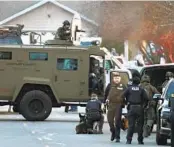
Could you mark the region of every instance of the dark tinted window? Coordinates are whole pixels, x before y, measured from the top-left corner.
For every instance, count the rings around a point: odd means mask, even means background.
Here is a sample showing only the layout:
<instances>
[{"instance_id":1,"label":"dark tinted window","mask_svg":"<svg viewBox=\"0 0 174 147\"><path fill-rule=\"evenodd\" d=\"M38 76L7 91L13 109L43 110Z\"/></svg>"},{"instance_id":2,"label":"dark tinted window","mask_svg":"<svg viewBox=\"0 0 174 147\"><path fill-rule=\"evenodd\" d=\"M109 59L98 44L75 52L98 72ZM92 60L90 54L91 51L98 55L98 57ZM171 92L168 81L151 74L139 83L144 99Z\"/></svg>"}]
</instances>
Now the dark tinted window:
<instances>
[{"instance_id":1,"label":"dark tinted window","mask_svg":"<svg viewBox=\"0 0 174 147\"><path fill-rule=\"evenodd\" d=\"M167 89L167 91L165 97L167 100L172 97L173 99L174 97L174 81L172 82L171 82Z\"/></svg>"},{"instance_id":2,"label":"dark tinted window","mask_svg":"<svg viewBox=\"0 0 174 147\"><path fill-rule=\"evenodd\" d=\"M0 51L0 60L11 60L12 58L12 52L10 52Z\"/></svg>"},{"instance_id":3,"label":"dark tinted window","mask_svg":"<svg viewBox=\"0 0 174 147\"><path fill-rule=\"evenodd\" d=\"M57 60L57 69L60 70L77 70L78 68L78 60L77 59L65 58L60 58L58 59Z\"/></svg>"},{"instance_id":4,"label":"dark tinted window","mask_svg":"<svg viewBox=\"0 0 174 147\"><path fill-rule=\"evenodd\" d=\"M29 59L32 60L45 60L43 61L48 60L48 53L38 52L30 52L29 55Z\"/></svg>"}]
</instances>

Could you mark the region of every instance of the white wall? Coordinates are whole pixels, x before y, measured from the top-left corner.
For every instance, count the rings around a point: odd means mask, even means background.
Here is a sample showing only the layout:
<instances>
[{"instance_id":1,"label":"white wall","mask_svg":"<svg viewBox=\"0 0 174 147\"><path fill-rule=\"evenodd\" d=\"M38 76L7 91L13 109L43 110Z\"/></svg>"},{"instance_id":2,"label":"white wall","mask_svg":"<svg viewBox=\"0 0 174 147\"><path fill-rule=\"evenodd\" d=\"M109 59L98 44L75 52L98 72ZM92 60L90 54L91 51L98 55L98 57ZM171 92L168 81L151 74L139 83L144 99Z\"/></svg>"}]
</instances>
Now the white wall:
<instances>
[{"instance_id":1,"label":"white wall","mask_svg":"<svg viewBox=\"0 0 174 147\"><path fill-rule=\"evenodd\" d=\"M55 31L59 28L58 27L62 26L62 22L65 20L69 20L71 22L73 15L67 11L51 3L47 3L42 6L35 9L23 15L16 18L5 24L7 25L24 24L24 29L22 30L26 30L40 32L57 32ZM84 20L82 20L82 25L83 31L84 29L89 36L91 32L95 32L91 30L94 30L93 25L92 25ZM42 35L42 36L43 41L54 38L54 36L50 33L45 34L47 35ZM29 36L22 36L24 43L28 44L29 42Z\"/></svg>"}]
</instances>

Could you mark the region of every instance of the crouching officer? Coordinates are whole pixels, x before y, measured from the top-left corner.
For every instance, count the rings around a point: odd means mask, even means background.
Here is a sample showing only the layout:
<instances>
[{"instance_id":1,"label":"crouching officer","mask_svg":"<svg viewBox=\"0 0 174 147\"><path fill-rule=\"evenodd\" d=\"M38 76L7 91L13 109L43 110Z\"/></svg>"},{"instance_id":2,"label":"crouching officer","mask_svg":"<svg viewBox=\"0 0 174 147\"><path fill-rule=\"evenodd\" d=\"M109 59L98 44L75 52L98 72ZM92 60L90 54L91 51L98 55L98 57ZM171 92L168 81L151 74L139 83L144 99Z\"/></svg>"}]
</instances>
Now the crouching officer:
<instances>
[{"instance_id":1,"label":"crouching officer","mask_svg":"<svg viewBox=\"0 0 174 147\"><path fill-rule=\"evenodd\" d=\"M115 138L116 140L116 142L120 142L120 135L121 123L122 107L124 102L121 96L126 88L122 83L121 85L121 77L119 73L114 71L112 79L112 83L110 84L108 96L106 102L108 102L108 110L107 117L110 128L111 134L111 140L112 142Z\"/></svg>"},{"instance_id":2,"label":"crouching officer","mask_svg":"<svg viewBox=\"0 0 174 147\"><path fill-rule=\"evenodd\" d=\"M103 117L101 106L102 104L100 100L98 100L98 98L96 94L92 93L91 98L90 102L89 100L86 106L86 113L87 125L89 129L88 128L88 132L94 133L93 132L93 124L95 121L99 121L99 132L96 133L103 134L103 130L102 132L104 121L104 115Z\"/></svg>"},{"instance_id":3,"label":"crouching officer","mask_svg":"<svg viewBox=\"0 0 174 147\"><path fill-rule=\"evenodd\" d=\"M126 144L131 144L132 139L135 127L135 123L137 122L138 130L138 143L140 144L144 144L143 139L143 134L144 116L144 105L147 105L148 99L148 97L144 89L143 89L139 86L140 80L140 78L138 77L134 77L132 80L132 85L128 87L125 91L122 96L124 99L124 96L128 105L128 125L127 140Z\"/></svg>"}]
</instances>

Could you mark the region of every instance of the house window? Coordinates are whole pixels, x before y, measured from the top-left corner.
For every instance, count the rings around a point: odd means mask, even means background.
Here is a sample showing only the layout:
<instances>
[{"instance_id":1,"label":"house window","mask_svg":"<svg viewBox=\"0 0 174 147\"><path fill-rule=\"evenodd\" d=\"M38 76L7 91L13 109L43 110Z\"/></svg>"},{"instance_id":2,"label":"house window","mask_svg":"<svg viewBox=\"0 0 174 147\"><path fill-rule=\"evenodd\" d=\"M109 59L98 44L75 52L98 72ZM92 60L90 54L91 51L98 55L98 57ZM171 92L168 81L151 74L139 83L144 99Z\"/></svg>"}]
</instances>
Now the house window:
<instances>
[{"instance_id":1,"label":"house window","mask_svg":"<svg viewBox=\"0 0 174 147\"><path fill-rule=\"evenodd\" d=\"M32 60L40 60L44 61L48 60L48 53L38 52L30 52L29 55L29 59Z\"/></svg>"},{"instance_id":2,"label":"house window","mask_svg":"<svg viewBox=\"0 0 174 147\"><path fill-rule=\"evenodd\" d=\"M11 60L12 58L12 52L10 52L0 51L0 60Z\"/></svg>"},{"instance_id":3,"label":"house window","mask_svg":"<svg viewBox=\"0 0 174 147\"><path fill-rule=\"evenodd\" d=\"M78 68L78 60L77 59L67 58L58 58L57 61L57 69L60 70L71 70L76 71Z\"/></svg>"}]
</instances>

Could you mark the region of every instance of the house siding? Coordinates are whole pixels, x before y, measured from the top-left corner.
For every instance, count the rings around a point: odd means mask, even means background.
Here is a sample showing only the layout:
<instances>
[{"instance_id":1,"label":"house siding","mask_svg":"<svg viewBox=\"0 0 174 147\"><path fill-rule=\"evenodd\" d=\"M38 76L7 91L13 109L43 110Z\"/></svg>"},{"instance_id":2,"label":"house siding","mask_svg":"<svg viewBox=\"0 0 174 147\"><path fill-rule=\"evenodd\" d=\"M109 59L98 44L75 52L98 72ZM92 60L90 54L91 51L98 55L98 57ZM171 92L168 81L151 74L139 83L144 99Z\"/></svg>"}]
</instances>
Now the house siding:
<instances>
[{"instance_id":1,"label":"house siding","mask_svg":"<svg viewBox=\"0 0 174 147\"><path fill-rule=\"evenodd\" d=\"M42 35L42 42L46 41L44 40L53 39L54 37L55 36L51 33L48 32L56 32L57 28L62 26L62 22L65 20L69 20L71 23L73 16L74 15L65 10L49 2L45 4L33 10L6 23L4 24L7 25L24 24L24 31L35 31L39 33L44 32L46 32L46 35ZM96 35L97 31L97 27L94 26L88 22L84 20L82 20L82 26L83 30L85 30L88 36L95 35ZM29 36L22 36L22 41L23 39L24 44L29 44Z\"/></svg>"}]
</instances>

